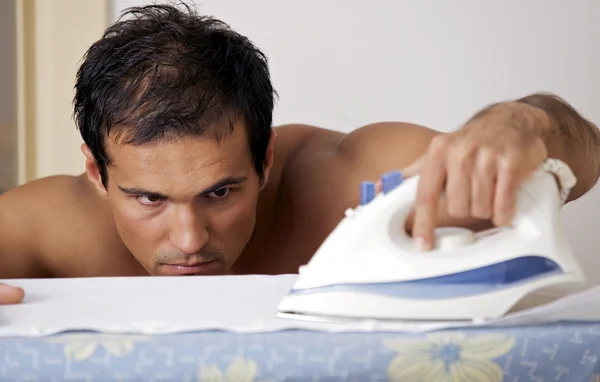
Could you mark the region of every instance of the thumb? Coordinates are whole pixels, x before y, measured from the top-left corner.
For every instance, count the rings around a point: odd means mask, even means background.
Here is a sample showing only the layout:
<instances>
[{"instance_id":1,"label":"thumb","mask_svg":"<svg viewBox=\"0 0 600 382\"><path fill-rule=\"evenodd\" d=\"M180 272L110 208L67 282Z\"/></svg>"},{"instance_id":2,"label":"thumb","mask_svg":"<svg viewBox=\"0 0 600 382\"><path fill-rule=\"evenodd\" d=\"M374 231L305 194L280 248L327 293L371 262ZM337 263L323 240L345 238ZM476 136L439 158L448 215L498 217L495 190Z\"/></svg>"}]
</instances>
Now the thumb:
<instances>
[{"instance_id":1,"label":"thumb","mask_svg":"<svg viewBox=\"0 0 600 382\"><path fill-rule=\"evenodd\" d=\"M418 175L422 168L425 162L425 156L423 155L403 169L402 168L401 172L404 178L407 178L412 177Z\"/></svg>"},{"instance_id":2,"label":"thumb","mask_svg":"<svg viewBox=\"0 0 600 382\"><path fill-rule=\"evenodd\" d=\"M24 290L18 287L15 287L0 283L0 305L15 304L22 302L24 296Z\"/></svg>"}]
</instances>

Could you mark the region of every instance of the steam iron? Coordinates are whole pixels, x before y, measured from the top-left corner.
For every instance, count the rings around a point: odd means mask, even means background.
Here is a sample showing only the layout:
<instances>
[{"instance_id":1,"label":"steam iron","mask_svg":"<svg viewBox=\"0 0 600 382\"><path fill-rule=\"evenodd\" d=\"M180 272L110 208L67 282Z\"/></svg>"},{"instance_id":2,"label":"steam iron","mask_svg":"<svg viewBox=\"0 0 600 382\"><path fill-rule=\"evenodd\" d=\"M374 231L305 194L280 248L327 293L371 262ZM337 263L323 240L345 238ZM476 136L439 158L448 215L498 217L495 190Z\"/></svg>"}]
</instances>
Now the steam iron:
<instances>
[{"instance_id":1,"label":"steam iron","mask_svg":"<svg viewBox=\"0 0 600 382\"><path fill-rule=\"evenodd\" d=\"M585 279L568 243L560 222L560 202L557 184L553 175L541 169L532 174L518 191L516 216L511 226L494 228L476 233L459 227L438 227L434 249L426 252L415 250L411 237L405 231L405 221L413 209L419 177L404 179L398 170L382 176L382 191L375 195L374 182L362 182L360 206L347 210L343 219L322 244L310 261L299 270L299 276L292 288L278 306L277 316L285 318L330 321L351 319L417 321L483 321L501 317L523 298L544 288L566 283L582 284Z\"/></svg>"}]
</instances>

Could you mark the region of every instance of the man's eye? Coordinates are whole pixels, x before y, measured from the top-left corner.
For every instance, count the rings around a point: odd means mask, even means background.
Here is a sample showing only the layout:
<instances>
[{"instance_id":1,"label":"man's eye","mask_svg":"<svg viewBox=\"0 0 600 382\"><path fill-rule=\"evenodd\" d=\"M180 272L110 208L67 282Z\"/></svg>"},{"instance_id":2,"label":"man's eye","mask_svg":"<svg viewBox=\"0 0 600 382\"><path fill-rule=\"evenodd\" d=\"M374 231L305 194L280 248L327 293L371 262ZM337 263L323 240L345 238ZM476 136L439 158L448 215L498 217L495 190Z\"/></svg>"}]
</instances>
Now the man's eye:
<instances>
[{"instance_id":1,"label":"man's eye","mask_svg":"<svg viewBox=\"0 0 600 382\"><path fill-rule=\"evenodd\" d=\"M230 193L231 189L229 188L222 188L208 194L207 196L210 198L215 198L220 199L225 197Z\"/></svg>"},{"instance_id":2,"label":"man's eye","mask_svg":"<svg viewBox=\"0 0 600 382\"><path fill-rule=\"evenodd\" d=\"M161 196L157 195L139 195L138 197L137 195L137 200L141 203L145 205L152 205L157 203L161 201L162 200Z\"/></svg>"}]
</instances>

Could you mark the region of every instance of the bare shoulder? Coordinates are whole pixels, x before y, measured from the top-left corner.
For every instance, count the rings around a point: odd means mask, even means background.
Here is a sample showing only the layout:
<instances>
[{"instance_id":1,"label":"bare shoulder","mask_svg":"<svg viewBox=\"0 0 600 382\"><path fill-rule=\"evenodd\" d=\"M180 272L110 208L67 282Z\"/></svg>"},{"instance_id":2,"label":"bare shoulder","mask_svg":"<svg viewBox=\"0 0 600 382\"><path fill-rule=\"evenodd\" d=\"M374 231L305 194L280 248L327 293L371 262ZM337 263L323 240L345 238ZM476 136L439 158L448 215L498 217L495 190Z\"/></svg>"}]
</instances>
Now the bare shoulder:
<instances>
[{"instance_id":1,"label":"bare shoulder","mask_svg":"<svg viewBox=\"0 0 600 382\"><path fill-rule=\"evenodd\" d=\"M289 160L293 159L297 154L302 152L302 148L309 142L314 142L321 138L326 134L331 134L334 132L314 126L305 124L288 124L275 127L275 132L277 133L276 154L276 160L281 165L285 166ZM341 136L339 133L335 136L338 138ZM313 139L317 136L317 140Z\"/></svg>"},{"instance_id":2,"label":"bare shoulder","mask_svg":"<svg viewBox=\"0 0 600 382\"><path fill-rule=\"evenodd\" d=\"M42 226L47 226L46 222L40 218L61 212L68 214L71 211L77 211L80 206L76 205L86 197L86 192L83 179L79 177L60 175L37 179L10 190L0 196L0 205L2 207L3 216L12 213L17 216L12 216L17 222L26 223L33 228L39 228Z\"/></svg>"},{"instance_id":3,"label":"bare shoulder","mask_svg":"<svg viewBox=\"0 0 600 382\"><path fill-rule=\"evenodd\" d=\"M294 184L290 189L297 190L294 197L301 209L307 211L308 223L314 227L321 227L322 238L342 220L345 209L358 205L360 201L360 185L362 181L376 181L385 173L395 170L401 170L415 161L427 151L431 142L440 132L420 125L398 122L381 122L364 126L342 135L337 139L327 139L332 134L325 132L316 133L307 140L291 161L287 177ZM446 211L445 199L439 201L438 226L462 226L474 229L481 229L489 226L489 222L470 218L460 219L450 217ZM407 220L407 229L411 228L413 215Z\"/></svg>"},{"instance_id":4,"label":"bare shoulder","mask_svg":"<svg viewBox=\"0 0 600 382\"><path fill-rule=\"evenodd\" d=\"M406 123L382 122L361 127L347 133L311 126L303 126L301 130L291 131L297 134L301 131L302 135L290 135L290 144L285 153L285 159L281 169L281 181L279 182L278 229L294 233L285 235L287 242L291 242L293 237L300 238L292 244L294 248L303 248L305 253L312 253L339 222L347 208L355 205L359 202L360 181L379 178L382 173L408 165L427 149L430 139L438 133L424 127Z\"/></svg>"},{"instance_id":5,"label":"bare shoulder","mask_svg":"<svg viewBox=\"0 0 600 382\"><path fill-rule=\"evenodd\" d=\"M50 277L66 277L87 276L87 270L94 262L94 248L104 248L107 239L114 238L112 224L107 204L93 192L85 177L61 176L53 176L32 181L26 184L8 191L0 196L0 276L7 278Z\"/></svg>"},{"instance_id":6,"label":"bare shoulder","mask_svg":"<svg viewBox=\"0 0 600 382\"><path fill-rule=\"evenodd\" d=\"M77 183L75 178L66 176L55 176L32 181L26 184L7 191L0 196L0 275L5 278L16 278L45 277L50 275L50 270L46 268L43 256L45 250L44 245L48 240L57 225L62 225L61 216L66 216L56 213L62 208L70 208L68 201L70 197L77 194L75 189ZM61 234L54 239L61 242Z\"/></svg>"},{"instance_id":7,"label":"bare shoulder","mask_svg":"<svg viewBox=\"0 0 600 382\"><path fill-rule=\"evenodd\" d=\"M275 148L275 161L267 186L261 193L255 235L248 252L257 254L238 261L238 265L245 270L271 273L296 272L299 265L306 263L318 247L340 220L348 207L355 205L359 198L360 180L377 178L387 169L401 167L415 158L424 150L436 132L419 126L400 123L378 123L359 128L347 133L309 125L288 125L276 127L277 137ZM380 159L387 152L396 152L396 157L386 160Z\"/></svg>"},{"instance_id":8,"label":"bare shoulder","mask_svg":"<svg viewBox=\"0 0 600 382\"><path fill-rule=\"evenodd\" d=\"M333 155L339 164L346 164L359 165L363 163L369 172L378 171L380 166L388 170L392 161L395 168L401 167L411 162L424 153L433 137L440 134L438 131L416 124L401 122L378 122L356 128L347 133L312 127L312 132L303 143L301 149L296 152L295 160L304 161L318 153L322 155ZM390 155L394 156L393 161L389 160Z\"/></svg>"},{"instance_id":9,"label":"bare shoulder","mask_svg":"<svg viewBox=\"0 0 600 382\"><path fill-rule=\"evenodd\" d=\"M330 146L342 137L343 134L323 129L315 126L303 124L288 124L275 127L275 131L277 135L275 147L275 158L269 181L266 188L263 193L263 200L271 200L278 197L288 186L290 181L296 179L301 175L297 173L306 167L304 163L298 166L298 163L312 156L306 153L313 153L325 150L316 149L320 146L325 147Z\"/></svg>"},{"instance_id":10,"label":"bare shoulder","mask_svg":"<svg viewBox=\"0 0 600 382\"><path fill-rule=\"evenodd\" d=\"M437 131L420 125L400 122L380 122L361 127L349 133L341 140L336 148L336 153L339 157L340 163L358 169L361 175L378 177L384 172L404 167L411 163L424 153L432 139L441 133Z\"/></svg>"},{"instance_id":11,"label":"bare shoulder","mask_svg":"<svg viewBox=\"0 0 600 382\"><path fill-rule=\"evenodd\" d=\"M319 128L307 138L289 161L288 178L298 184L311 185L302 188L312 205L320 200L331 207L327 208L341 214L348 206L358 203L360 182L366 180L376 180L385 172L402 168L410 164L425 152L432 138L440 132L418 125L400 122L379 122L360 127L348 133L343 133Z\"/></svg>"}]
</instances>

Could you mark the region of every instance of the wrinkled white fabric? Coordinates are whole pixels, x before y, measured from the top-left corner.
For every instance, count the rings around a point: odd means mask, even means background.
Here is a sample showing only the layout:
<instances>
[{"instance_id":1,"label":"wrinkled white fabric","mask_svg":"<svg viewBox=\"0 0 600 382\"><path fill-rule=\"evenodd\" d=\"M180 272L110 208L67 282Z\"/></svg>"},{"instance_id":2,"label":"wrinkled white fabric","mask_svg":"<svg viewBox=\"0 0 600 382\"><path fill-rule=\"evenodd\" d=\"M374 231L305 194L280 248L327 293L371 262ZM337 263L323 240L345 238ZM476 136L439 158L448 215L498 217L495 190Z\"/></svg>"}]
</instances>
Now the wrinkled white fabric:
<instances>
[{"instance_id":1,"label":"wrinkled white fabric","mask_svg":"<svg viewBox=\"0 0 600 382\"><path fill-rule=\"evenodd\" d=\"M331 331L407 331L416 332L470 324L466 323L338 322L334 323L297 321L275 317L278 304L287 293L298 275L262 276L245 276L174 277L94 278L1 280L6 283L24 288L27 296L22 304L0 306L0 336L38 336L73 330L91 330L112 333L163 334L197 330L222 330L242 333L265 332L289 329L301 329ZM600 286L562 298L550 304L507 316L499 320L485 323L485 325L513 325L542 323L560 320L600 320Z\"/></svg>"}]
</instances>

